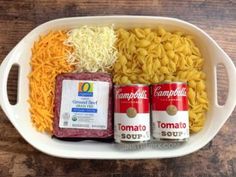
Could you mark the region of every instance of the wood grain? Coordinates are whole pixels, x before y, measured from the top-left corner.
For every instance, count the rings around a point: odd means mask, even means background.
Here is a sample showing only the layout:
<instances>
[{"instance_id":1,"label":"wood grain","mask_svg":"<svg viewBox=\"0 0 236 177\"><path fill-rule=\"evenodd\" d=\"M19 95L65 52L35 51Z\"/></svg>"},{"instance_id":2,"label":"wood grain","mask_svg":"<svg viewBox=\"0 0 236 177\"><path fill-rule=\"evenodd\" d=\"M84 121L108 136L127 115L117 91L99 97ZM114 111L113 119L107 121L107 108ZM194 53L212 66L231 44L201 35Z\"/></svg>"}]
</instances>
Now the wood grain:
<instances>
[{"instance_id":1,"label":"wood grain","mask_svg":"<svg viewBox=\"0 0 236 177\"><path fill-rule=\"evenodd\" d=\"M5 114L0 110L0 177L15 176L69 176L106 177L137 177L145 176L149 177L160 176L226 176L236 176L236 131L235 127L236 123L236 112L234 111L229 119L214 139L210 143L200 150L190 155L183 157L173 159L151 160L113 160L109 161L101 160L75 160L55 158L44 154L38 151L25 142L8 120ZM70 0L53 1L45 0L24 0L18 1L0 0L0 61L2 61L9 52L18 42L23 37L34 28L42 23L56 18L74 16L103 15L125 14L128 15L143 15L166 16L179 18L185 20L198 26L211 35L232 59L236 62L236 1L232 0L200 0L192 1L184 0L180 1L168 0L170 1L161 0L157 1L153 0L138 0L134 1L122 0L118 0L114 1L110 0L91 1L87 0L74 1ZM219 99L221 103L227 96L227 82L225 78L224 70L220 67L219 72ZM14 70L11 75L8 86L9 96L12 102L16 101L17 72Z\"/></svg>"}]
</instances>

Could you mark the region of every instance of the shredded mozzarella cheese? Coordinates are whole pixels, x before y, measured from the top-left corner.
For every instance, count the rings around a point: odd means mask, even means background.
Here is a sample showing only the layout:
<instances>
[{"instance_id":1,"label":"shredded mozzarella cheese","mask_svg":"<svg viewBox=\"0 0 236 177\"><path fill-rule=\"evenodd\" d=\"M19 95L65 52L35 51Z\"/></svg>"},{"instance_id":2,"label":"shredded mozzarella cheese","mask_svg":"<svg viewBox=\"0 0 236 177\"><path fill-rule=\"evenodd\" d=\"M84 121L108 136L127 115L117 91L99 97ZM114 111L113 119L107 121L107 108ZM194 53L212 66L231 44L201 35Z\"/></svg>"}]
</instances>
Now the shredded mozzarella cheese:
<instances>
[{"instance_id":1,"label":"shredded mozzarella cheese","mask_svg":"<svg viewBox=\"0 0 236 177\"><path fill-rule=\"evenodd\" d=\"M68 62L76 67L76 72L87 71L91 72L104 71L108 71L112 66L115 62L117 58L117 50L115 47L116 38L116 34L113 28L108 26L102 27L94 27L82 26L82 27L75 29L68 32L68 38L65 42L66 45L74 47L74 50L68 58Z\"/></svg>"}]
</instances>

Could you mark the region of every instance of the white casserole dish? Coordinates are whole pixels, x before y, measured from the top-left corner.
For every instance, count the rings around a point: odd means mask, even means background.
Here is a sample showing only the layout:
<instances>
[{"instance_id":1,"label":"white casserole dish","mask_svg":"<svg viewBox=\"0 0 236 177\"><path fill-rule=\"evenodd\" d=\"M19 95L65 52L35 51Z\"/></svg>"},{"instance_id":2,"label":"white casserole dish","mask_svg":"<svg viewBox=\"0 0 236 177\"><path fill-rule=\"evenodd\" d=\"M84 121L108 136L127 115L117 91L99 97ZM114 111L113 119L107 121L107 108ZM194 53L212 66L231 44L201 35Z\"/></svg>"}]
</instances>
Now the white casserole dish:
<instances>
[{"instance_id":1,"label":"white casserole dish","mask_svg":"<svg viewBox=\"0 0 236 177\"><path fill-rule=\"evenodd\" d=\"M43 24L34 29L19 42L6 57L2 63L0 69L0 104L3 110L9 119L24 139L37 149L47 154L64 158L87 159L137 159L160 158L166 158L182 156L193 152L201 148L209 142L214 137L233 111L236 103L236 70L232 61L229 57L217 44L212 38L199 28L189 23L177 19L162 17L132 16L97 16L95 17L80 17L57 19ZM179 30L194 36L195 40L205 59L205 71L207 74L207 90L210 102L210 108L207 114L207 119L203 130L196 134L192 135L188 142L175 148L148 148L138 151L123 151L119 150L111 143L104 143L92 141L73 142L63 141L52 139L49 135L40 133L32 126L29 110L29 105L27 101L29 93L29 83L27 76L30 71L30 67L29 63L31 56L31 49L33 42L37 40L40 34L44 34L51 30L62 29L68 29L78 27L84 25L108 25L113 24L117 27L131 28L132 27L153 27L162 26L168 30ZM217 89L216 68L217 64L223 64L226 68L229 79L229 90L228 97L224 106L217 105ZM10 69L15 64L19 65L18 94L18 101L16 105L10 105L7 95L7 81Z\"/></svg>"}]
</instances>

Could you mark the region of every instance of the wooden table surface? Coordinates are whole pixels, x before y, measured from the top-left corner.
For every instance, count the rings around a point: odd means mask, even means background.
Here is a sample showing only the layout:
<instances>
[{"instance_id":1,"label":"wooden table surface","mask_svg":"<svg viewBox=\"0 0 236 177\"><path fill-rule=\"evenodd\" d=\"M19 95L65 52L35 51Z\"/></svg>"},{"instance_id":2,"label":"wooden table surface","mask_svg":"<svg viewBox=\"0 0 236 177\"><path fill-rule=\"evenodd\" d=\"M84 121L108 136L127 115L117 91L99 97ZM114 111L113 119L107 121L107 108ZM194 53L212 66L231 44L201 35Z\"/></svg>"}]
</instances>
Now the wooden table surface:
<instances>
[{"instance_id":1,"label":"wooden table surface","mask_svg":"<svg viewBox=\"0 0 236 177\"><path fill-rule=\"evenodd\" d=\"M159 176L236 176L236 112L234 111L229 119L214 139L202 149L190 155L174 159L150 160L78 160L62 159L49 156L38 151L29 145L17 132L1 109L0 110L0 177L15 176L86 176L95 177L148 176L152 177ZM166 0L155 1L147 0L135 0L137 1L119 0L111 1L102 0L98 2L86 0L60 0L53 1L45 0L26 0L16 1L0 0L0 63L8 53L19 41L23 37L34 28L44 22L61 17L97 15L112 15L116 14L129 15L146 15L176 17L185 20L198 26L211 35L232 59L236 62L236 1L232 0L202 0L190 1L184 0L180 1ZM224 72L220 69L219 74L219 99L222 103L227 96L227 84L225 84ZM16 97L16 70L14 70L10 76L8 89L10 100L15 103Z\"/></svg>"}]
</instances>

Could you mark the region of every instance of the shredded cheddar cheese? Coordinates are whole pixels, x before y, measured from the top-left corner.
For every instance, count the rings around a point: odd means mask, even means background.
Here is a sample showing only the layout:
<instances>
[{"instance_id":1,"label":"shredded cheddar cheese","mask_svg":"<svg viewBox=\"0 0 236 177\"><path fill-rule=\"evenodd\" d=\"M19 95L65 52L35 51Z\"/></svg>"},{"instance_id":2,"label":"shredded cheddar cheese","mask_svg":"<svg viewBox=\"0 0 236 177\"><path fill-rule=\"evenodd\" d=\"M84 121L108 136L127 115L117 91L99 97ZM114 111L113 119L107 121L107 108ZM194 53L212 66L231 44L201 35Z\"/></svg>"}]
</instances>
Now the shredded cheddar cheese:
<instances>
[{"instance_id":1,"label":"shredded cheddar cheese","mask_svg":"<svg viewBox=\"0 0 236 177\"><path fill-rule=\"evenodd\" d=\"M39 131L43 132L47 132L51 133L53 129L53 118L54 98L55 82L55 78L58 74L62 73L71 72L74 67L66 62L68 54L72 52L72 48L64 45L64 41L68 38L65 31L56 31L52 32L40 37L38 41L34 43L32 50L32 56L30 64L32 70L28 77L29 77L30 89L30 95L29 99L30 107L31 118L34 125Z\"/></svg>"},{"instance_id":2,"label":"shredded cheddar cheese","mask_svg":"<svg viewBox=\"0 0 236 177\"><path fill-rule=\"evenodd\" d=\"M117 50L115 47L116 38L116 34L113 28L108 26L102 27L93 27L83 26L79 28L75 29L68 32L68 38L65 43L70 46L73 46L74 52L69 56L68 62L76 66L76 70L80 72L81 71L88 71L92 72L103 71L108 71L112 66L116 60L117 56Z\"/></svg>"}]
</instances>

